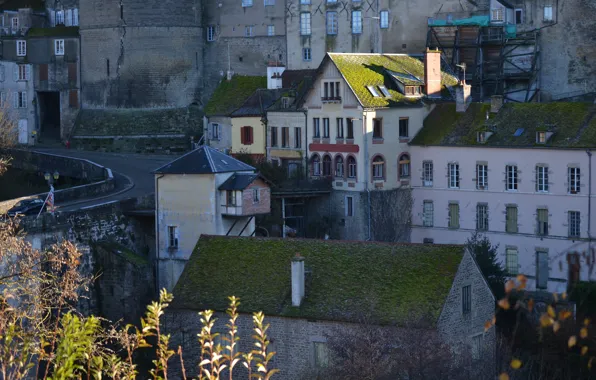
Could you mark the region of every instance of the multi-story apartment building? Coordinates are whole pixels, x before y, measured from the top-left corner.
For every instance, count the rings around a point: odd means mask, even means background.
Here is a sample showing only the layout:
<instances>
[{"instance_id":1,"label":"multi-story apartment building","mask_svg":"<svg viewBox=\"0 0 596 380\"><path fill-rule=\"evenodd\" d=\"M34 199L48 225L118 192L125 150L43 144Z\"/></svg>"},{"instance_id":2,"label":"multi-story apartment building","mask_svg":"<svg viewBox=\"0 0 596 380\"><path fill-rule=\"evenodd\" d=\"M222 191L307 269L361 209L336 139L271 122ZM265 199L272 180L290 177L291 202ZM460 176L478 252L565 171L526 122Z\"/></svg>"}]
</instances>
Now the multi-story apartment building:
<instances>
[{"instance_id":1,"label":"multi-story apartment building","mask_svg":"<svg viewBox=\"0 0 596 380\"><path fill-rule=\"evenodd\" d=\"M529 288L560 292L565 290L568 279L593 279L588 263L593 231L591 217L595 215L591 203L593 183L596 179L592 178L592 152L596 146L596 105L588 103L508 103L502 106L502 101L497 97L491 105L474 103L464 112L458 112L453 104L437 105L424 122L424 126L411 143L412 171L411 184L414 196L412 242L463 243L476 231L486 235L493 244L497 244L502 261L509 275L524 274L529 278Z\"/></svg>"},{"instance_id":2,"label":"multi-story apartment building","mask_svg":"<svg viewBox=\"0 0 596 380\"><path fill-rule=\"evenodd\" d=\"M441 74L440 51L427 51L423 57L403 55L355 54L329 53L321 64L318 75L303 107L309 111L307 116L309 173L312 178L332 178L334 191L331 196L330 209L342 216L344 227L338 235L365 240L370 232L362 228L370 211L370 199L365 192L376 189L393 189L409 185L411 178L411 159L408 143L421 127L424 119L431 109L431 104L444 98L452 98L449 88L457 84L457 79L446 73Z\"/></svg>"}]
</instances>

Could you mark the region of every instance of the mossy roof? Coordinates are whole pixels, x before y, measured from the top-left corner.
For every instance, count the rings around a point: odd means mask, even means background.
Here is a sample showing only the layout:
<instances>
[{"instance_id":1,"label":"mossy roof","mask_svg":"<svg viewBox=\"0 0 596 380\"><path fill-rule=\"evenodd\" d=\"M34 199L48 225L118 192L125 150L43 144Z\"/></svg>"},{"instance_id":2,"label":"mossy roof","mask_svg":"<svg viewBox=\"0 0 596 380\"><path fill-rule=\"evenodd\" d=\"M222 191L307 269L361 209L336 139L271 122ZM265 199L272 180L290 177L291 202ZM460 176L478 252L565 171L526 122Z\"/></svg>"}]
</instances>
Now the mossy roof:
<instances>
[{"instance_id":1,"label":"mossy roof","mask_svg":"<svg viewBox=\"0 0 596 380\"><path fill-rule=\"evenodd\" d=\"M267 88L267 78L264 76L248 76L234 75L230 81L223 79L209 100L205 108L205 114L208 116L228 116L234 111L242 106L244 102L260 88Z\"/></svg>"},{"instance_id":2,"label":"mossy roof","mask_svg":"<svg viewBox=\"0 0 596 380\"><path fill-rule=\"evenodd\" d=\"M45 28L30 28L27 33L28 37L77 37L79 36L79 26L66 27L68 26L55 26L57 27Z\"/></svg>"},{"instance_id":3,"label":"mossy roof","mask_svg":"<svg viewBox=\"0 0 596 380\"><path fill-rule=\"evenodd\" d=\"M352 89L362 106L368 108L379 108L421 104L422 98L408 97L399 92L388 71L400 74L406 77L414 76L424 82L424 65L420 57L400 54L362 54L328 53L327 57L333 62ZM385 85L391 95L391 98L379 97L373 97L366 86L378 86ZM443 87L457 85L457 79L446 72L442 72L442 81ZM443 91L444 96L449 97L449 92Z\"/></svg>"},{"instance_id":4,"label":"mossy roof","mask_svg":"<svg viewBox=\"0 0 596 380\"><path fill-rule=\"evenodd\" d=\"M364 315L381 324L398 324L418 318L427 318L436 323L464 253L464 246L446 245L398 244L324 240L235 237L202 235L183 272L174 290L174 307L181 309L212 309L222 311L226 309L228 301L227 297L233 295L241 298L240 312L262 311L269 315L296 317L309 319L357 322ZM306 295L300 307L292 307L291 302L291 259L298 253L304 257L306 272Z\"/></svg>"},{"instance_id":5,"label":"mossy roof","mask_svg":"<svg viewBox=\"0 0 596 380\"><path fill-rule=\"evenodd\" d=\"M497 114L490 113L490 105L482 103L472 103L465 113L456 113L455 104L438 104L425 120L423 127L414 138L410 144L415 145L444 145L448 146L461 145L479 145L509 147L534 147L583 148L596 146L596 105L588 103L555 102L551 103L506 103ZM546 131L554 133L545 144L536 143L536 131ZM481 131L489 131L493 133L484 144L477 142L477 133ZM485 118L489 111L489 120Z\"/></svg>"}]
</instances>

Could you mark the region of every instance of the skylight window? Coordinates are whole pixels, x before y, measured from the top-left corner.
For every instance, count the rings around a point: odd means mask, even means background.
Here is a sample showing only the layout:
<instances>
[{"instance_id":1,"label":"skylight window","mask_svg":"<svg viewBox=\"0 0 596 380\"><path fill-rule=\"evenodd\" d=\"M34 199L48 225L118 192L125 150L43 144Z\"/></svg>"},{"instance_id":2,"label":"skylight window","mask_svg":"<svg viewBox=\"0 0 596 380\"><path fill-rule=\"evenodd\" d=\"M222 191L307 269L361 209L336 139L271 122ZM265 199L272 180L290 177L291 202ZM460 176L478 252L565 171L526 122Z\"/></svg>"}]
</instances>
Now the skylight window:
<instances>
[{"instance_id":1,"label":"skylight window","mask_svg":"<svg viewBox=\"0 0 596 380\"><path fill-rule=\"evenodd\" d=\"M381 85L379 86L378 86L384 96L388 98L391 97L391 96L388 90L385 86Z\"/></svg>"},{"instance_id":2,"label":"skylight window","mask_svg":"<svg viewBox=\"0 0 596 380\"><path fill-rule=\"evenodd\" d=\"M519 128L515 131L514 136L517 137L521 136L524 131L524 128Z\"/></svg>"},{"instance_id":3,"label":"skylight window","mask_svg":"<svg viewBox=\"0 0 596 380\"><path fill-rule=\"evenodd\" d=\"M366 86L369 91L372 95L374 97L380 97L380 96L374 86Z\"/></svg>"}]
</instances>

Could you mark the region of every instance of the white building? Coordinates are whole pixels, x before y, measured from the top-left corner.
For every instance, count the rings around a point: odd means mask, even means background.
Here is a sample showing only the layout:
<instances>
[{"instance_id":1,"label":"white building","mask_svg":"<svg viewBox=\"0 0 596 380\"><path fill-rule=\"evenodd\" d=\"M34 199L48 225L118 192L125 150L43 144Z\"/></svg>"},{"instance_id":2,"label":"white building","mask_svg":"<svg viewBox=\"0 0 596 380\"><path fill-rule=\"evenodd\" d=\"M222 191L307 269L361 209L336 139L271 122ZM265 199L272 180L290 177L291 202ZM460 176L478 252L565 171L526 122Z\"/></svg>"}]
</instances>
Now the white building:
<instances>
[{"instance_id":1,"label":"white building","mask_svg":"<svg viewBox=\"0 0 596 380\"><path fill-rule=\"evenodd\" d=\"M33 133L36 124L35 119L35 106L33 102L35 94L33 83L31 64L20 64L8 61L0 61L0 99L2 112L7 112L9 119L13 120L17 128L18 134L17 143L27 145L34 144L35 138Z\"/></svg>"}]
</instances>

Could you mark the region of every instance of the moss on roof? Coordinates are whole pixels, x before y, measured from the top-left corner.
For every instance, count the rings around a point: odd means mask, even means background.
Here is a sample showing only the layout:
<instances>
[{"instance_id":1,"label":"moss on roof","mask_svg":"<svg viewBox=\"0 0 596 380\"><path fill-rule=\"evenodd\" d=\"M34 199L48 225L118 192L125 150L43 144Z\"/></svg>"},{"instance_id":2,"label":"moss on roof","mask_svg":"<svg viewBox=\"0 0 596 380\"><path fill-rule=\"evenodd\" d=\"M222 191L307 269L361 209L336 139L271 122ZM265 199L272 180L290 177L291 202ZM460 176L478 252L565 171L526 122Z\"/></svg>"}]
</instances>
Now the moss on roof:
<instances>
[{"instance_id":1,"label":"moss on roof","mask_svg":"<svg viewBox=\"0 0 596 380\"><path fill-rule=\"evenodd\" d=\"M324 320L357 321L362 314L372 310L372 319L379 324L398 324L412 318L427 317L436 323L463 255L463 246L444 245L398 244L299 239L255 238L215 236L202 235L174 290L174 307L184 309L206 309L225 310L227 306L227 297L233 295L240 297L240 312L264 311L268 315L288 316ZM298 253L305 258L306 278L306 295L300 307L291 307L291 259Z\"/></svg>"},{"instance_id":2,"label":"moss on roof","mask_svg":"<svg viewBox=\"0 0 596 380\"><path fill-rule=\"evenodd\" d=\"M70 27L62 26L57 26L50 28L30 28L27 33L27 37L56 37L61 36L68 37L79 37L79 27L77 26Z\"/></svg>"},{"instance_id":3,"label":"moss on roof","mask_svg":"<svg viewBox=\"0 0 596 380\"><path fill-rule=\"evenodd\" d=\"M421 60L412 56L397 54L359 54L327 53L330 58L347 81L364 107L389 107L420 103L421 98L406 97L397 90L385 69L406 75L412 75L424 81L424 66ZM373 97L366 87L370 85L374 86L385 85L391 94L391 98L379 97ZM457 84L457 79L446 72L442 72L442 84L452 86Z\"/></svg>"},{"instance_id":4,"label":"moss on roof","mask_svg":"<svg viewBox=\"0 0 596 380\"><path fill-rule=\"evenodd\" d=\"M223 79L211 97L205 108L205 114L208 116L227 116L237 109L259 88L267 88L267 80L265 76L248 76L234 75L230 81Z\"/></svg>"},{"instance_id":5,"label":"moss on roof","mask_svg":"<svg viewBox=\"0 0 596 380\"><path fill-rule=\"evenodd\" d=\"M488 114L490 119L486 120L486 113L490 111L490 104L472 103L465 113L456 113L454 104L439 104L427 117L421 130L412 141L411 145L476 145L526 147L548 147L581 148L596 146L596 105L585 103L557 102L553 103L506 103L497 114ZM536 131L548 131L554 133L544 145L536 143ZM489 131L494 132L485 143L477 143L477 135L478 131ZM523 132L518 136L513 135L519 130Z\"/></svg>"}]
</instances>

